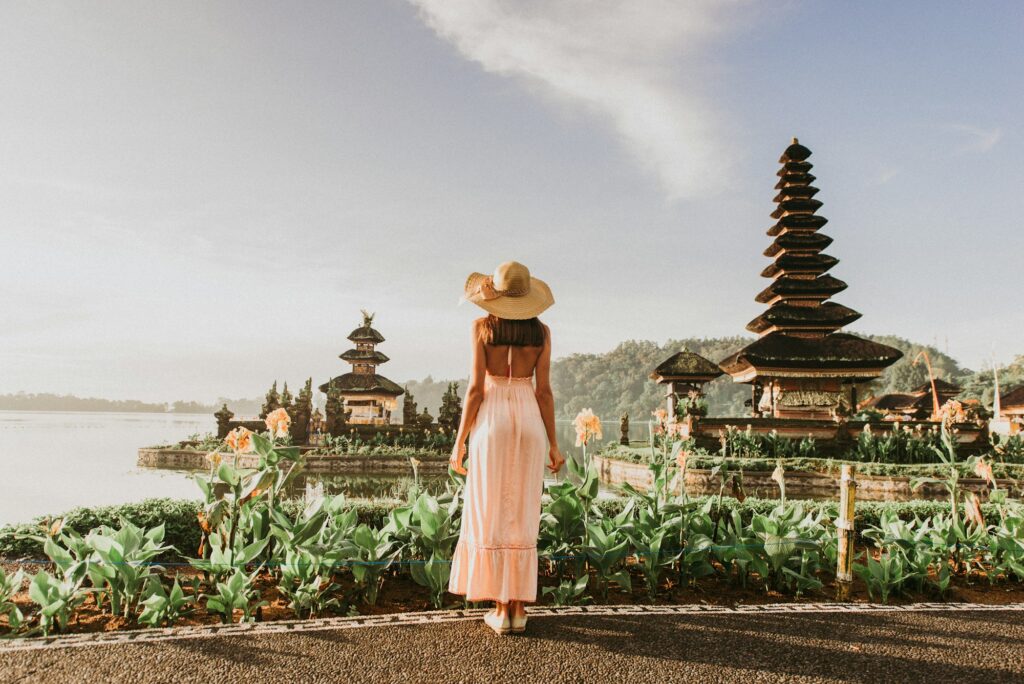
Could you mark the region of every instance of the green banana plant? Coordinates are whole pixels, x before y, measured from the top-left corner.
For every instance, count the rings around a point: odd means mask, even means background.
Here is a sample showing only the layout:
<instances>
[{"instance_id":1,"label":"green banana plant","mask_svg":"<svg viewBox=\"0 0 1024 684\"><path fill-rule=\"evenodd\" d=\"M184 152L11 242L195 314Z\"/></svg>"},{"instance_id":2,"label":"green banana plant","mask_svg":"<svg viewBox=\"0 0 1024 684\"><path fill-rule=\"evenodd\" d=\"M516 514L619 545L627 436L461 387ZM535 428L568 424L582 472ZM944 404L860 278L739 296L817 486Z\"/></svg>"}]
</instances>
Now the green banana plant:
<instances>
[{"instance_id":1,"label":"green banana plant","mask_svg":"<svg viewBox=\"0 0 1024 684\"><path fill-rule=\"evenodd\" d=\"M229 576L233 576L254 562L263 552L269 541L269 537L265 537L246 545L241 538L236 538L233 546L229 546L229 539L223 538L220 533L215 532L210 537L210 549L208 558L187 558L191 566L208 573L218 581Z\"/></svg>"},{"instance_id":2,"label":"green banana plant","mask_svg":"<svg viewBox=\"0 0 1024 684\"><path fill-rule=\"evenodd\" d=\"M887 603L891 594L900 591L912 573L907 567L905 557L901 553L884 550L877 561L870 552L865 552L866 564L854 563L854 571L866 584L869 594L873 600L877 595L883 603Z\"/></svg>"},{"instance_id":3,"label":"green banana plant","mask_svg":"<svg viewBox=\"0 0 1024 684\"><path fill-rule=\"evenodd\" d=\"M822 512L816 516L805 515L801 504L778 505L769 515L755 514L751 521L750 529L759 543L752 555L752 566L768 587L778 589L793 589L799 595L809 590L821 588L822 584L817 578L821 558L820 541L823 531Z\"/></svg>"},{"instance_id":4,"label":"green banana plant","mask_svg":"<svg viewBox=\"0 0 1024 684\"><path fill-rule=\"evenodd\" d=\"M408 528L412 534L412 546L417 549L416 557L410 560L409 570L414 581L430 590L432 603L436 609L442 607L450 576L454 546L459 537L457 512L459 504L458 498L443 496L439 498L425 492L419 495L413 505Z\"/></svg>"},{"instance_id":5,"label":"green banana plant","mask_svg":"<svg viewBox=\"0 0 1024 684\"><path fill-rule=\"evenodd\" d=\"M215 586L216 592L204 594L206 601L206 608L209 612L220 614L222 622L227 623L233 622L235 610L242 610L241 622L251 622L257 609L269 603L259 599L259 594L254 585L258 570L248 575L240 567L236 567L230 577L225 580L217 582Z\"/></svg>"},{"instance_id":6,"label":"green banana plant","mask_svg":"<svg viewBox=\"0 0 1024 684\"><path fill-rule=\"evenodd\" d=\"M538 543L538 552L554 570L556 577L561 581L567 566L571 567L573 577L581 576L583 569L583 557L576 552L583 547L583 541L586 531L584 522L586 503L579 495L577 487L570 481L546 486L546 492L550 498L542 507Z\"/></svg>"},{"instance_id":7,"label":"green banana plant","mask_svg":"<svg viewBox=\"0 0 1024 684\"><path fill-rule=\"evenodd\" d=\"M40 571L32 579L29 585L29 596L40 608L38 615L39 623L38 627L44 636L48 636L51 631L64 632L74 610L84 602L90 591L82 586L85 579L84 573L76 579L71 573L61 577L55 577L44 571Z\"/></svg>"},{"instance_id":8,"label":"green banana plant","mask_svg":"<svg viewBox=\"0 0 1024 684\"><path fill-rule=\"evenodd\" d=\"M595 577L602 599L607 601L610 584L614 582L626 593L630 593L632 589L631 578L626 566L626 560L630 555L630 544L628 536L622 530L622 526L632 512L627 508L623 513L613 519L604 518L588 526L588 545L584 550L590 566L595 572Z\"/></svg>"},{"instance_id":9,"label":"green banana plant","mask_svg":"<svg viewBox=\"0 0 1024 684\"><path fill-rule=\"evenodd\" d=\"M376 530L364 524L360 524L353 532L351 550L349 561L353 576L365 602L371 606L376 604L384 573L396 560L400 552L394 541L384 529Z\"/></svg>"},{"instance_id":10,"label":"green banana plant","mask_svg":"<svg viewBox=\"0 0 1024 684\"><path fill-rule=\"evenodd\" d=\"M556 586L547 586L542 589L542 595L550 596L553 605L558 606L577 605L586 601L585 593L588 585L588 576L584 575L576 579L567 578L563 580Z\"/></svg>"},{"instance_id":11,"label":"green banana plant","mask_svg":"<svg viewBox=\"0 0 1024 684\"><path fill-rule=\"evenodd\" d=\"M338 599L332 595L339 586L333 582L333 570L324 560L324 555L301 548L294 547L286 550L278 569L280 574L278 588L288 601L289 607L298 618L309 618L319 616L326 610L339 605Z\"/></svg>"},{"instance_id":12,"label":"green banana plant","mask_svg":"<svg viewBox=\"0 0 1024 684\"><path fill-rule=\"evenodd\" d=\"M10 575L6 574L2 566L0 566L0 615L7 617L9 627L11 632L16 632L20 627L24 617L19 607L14 603L13 598L21 589L25 576L21 569Z\"/></svg>"},{"instance_id":13,"label":"green banana plant","mask_svg":"<svg viewBox=\"0 0 1024 684\"><path fill-rule=\"evenodd\" d=\"M176 576L169 592L158 577L154 576L149 579L146 598L141 601L142 611L137 621L150 627L170 626L183 616L190 614L192 610L189 606L193 604L193 599L185 595Z\"/></svg>"},{"instance_id":14,"label":"green banana plant","mask_svg":"<svg viewBox=\"0 0 1024 684\"><path fill-rule=\"evenodd\" d=\"M98 590L97 603L102 604L104 600L109 601L112 614L120 614L130 619L150 584L151 580L164 571L163 567L153 564L152 560L173 547L162 545L165 531L163 525L148 530L144 530L126 521L122 521L120 529L116 531L109 527L102 526L91 531L85 538L85 543L92 552L88 569L88 576L93 586Z\"/></svg>"}]
</instances>

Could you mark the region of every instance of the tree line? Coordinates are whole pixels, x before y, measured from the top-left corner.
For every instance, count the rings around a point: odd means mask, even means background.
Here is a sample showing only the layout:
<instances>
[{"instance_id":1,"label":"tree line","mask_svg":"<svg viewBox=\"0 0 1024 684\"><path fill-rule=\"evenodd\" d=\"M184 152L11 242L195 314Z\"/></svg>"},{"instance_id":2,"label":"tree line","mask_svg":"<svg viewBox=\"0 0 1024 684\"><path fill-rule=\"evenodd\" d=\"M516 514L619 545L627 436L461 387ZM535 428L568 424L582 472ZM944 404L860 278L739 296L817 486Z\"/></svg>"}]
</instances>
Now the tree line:
<instances>
[{"instance_id":1,"label":"tree line","mask_svg":"<svg viewBox=\"0 0 1024 684\"><path fill-rule=\"evenodd\" d=\"M716 362L750 342L752 337L737 337L673 339L661 344L645 340L625 340L609 352L598 354L573 354L553 361L551 376L559 419L571 419L583 408L591 408L603 418L612 418L628 412L635 420L645 420L664 400L664 388L648 378L650 372L661 362L684 347ZM885 371L881 378L862 389L860 396L908 391L929 382L924 363L914 365L913 361L920 351L927 351L936 377L955 383L964 388L963 398L979 399L987 407L993 403L992 369L977 371L963 367L953 358L933 346L920 344L899 337L863 335L868 338L901 349L903 358ZM253 416L259 413L263 399L219 399L212 404L190 401L178 401L167 404L127 400L114 400L42 393L0 394L0 410L214 413L225 402L236 415ZM705 387L710 416L745 416L750 412L743 404L750 396L749 386L735 383L723 376ZM421 380L411 380L404 384L420 406L436 416L452 378L437 380L428 376ZM1024 383L1024 359L1023 355L1000 369L1000 383L1003 393ZM459 396L463 396L468 380L457 377ZM314 399L315 406L322 406L322 396Z\"/></svg>"}]
</instances>

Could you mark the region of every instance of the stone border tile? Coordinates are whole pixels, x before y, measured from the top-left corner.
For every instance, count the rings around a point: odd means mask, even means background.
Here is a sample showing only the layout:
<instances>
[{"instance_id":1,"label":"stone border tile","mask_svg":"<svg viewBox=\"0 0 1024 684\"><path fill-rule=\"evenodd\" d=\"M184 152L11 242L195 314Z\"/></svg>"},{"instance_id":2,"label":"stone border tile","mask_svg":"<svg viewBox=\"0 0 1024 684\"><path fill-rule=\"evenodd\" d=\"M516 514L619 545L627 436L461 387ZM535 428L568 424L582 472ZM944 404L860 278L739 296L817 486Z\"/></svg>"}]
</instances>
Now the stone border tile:
<instances>
[{"instance_id":1,"label":"stone border tile","mask_svg":"<svg viewBox=\"0 0 1024 684\"><path fill-rule=\"evenodd\" d=\"M339 617L240 624L144 629L60 636L8 639L0 642L0 654L32 650L116 645L226 636L307 632L410 625L426 625L481 619L487 609L463 609L349 617ZM1009 611L1024 612L1024 603L1001 605L958 603L921 603L901 605L854 603L786 603L725 606L695 604L681 605L635 605L544 607L533 608L528 612L532 618L560 617L586 615L609 616L739 614L939 612L998 612Z\"/></svg>"}]
</instances>

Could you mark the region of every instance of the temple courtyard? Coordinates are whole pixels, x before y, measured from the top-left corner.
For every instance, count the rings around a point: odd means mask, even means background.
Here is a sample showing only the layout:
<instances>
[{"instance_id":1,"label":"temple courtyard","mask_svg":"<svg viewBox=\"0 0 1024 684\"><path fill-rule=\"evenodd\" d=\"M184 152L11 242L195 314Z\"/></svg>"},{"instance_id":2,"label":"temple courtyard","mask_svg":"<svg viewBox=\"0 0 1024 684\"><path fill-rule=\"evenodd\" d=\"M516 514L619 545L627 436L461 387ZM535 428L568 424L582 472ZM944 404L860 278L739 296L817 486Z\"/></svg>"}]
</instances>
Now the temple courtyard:
<instances>
[{"instance_id":1,"label":"temple courtyard","mask_svg":"<svg viewBox=\"0 0 1024 684\"><path fill-rule=\"evenodd\" d=\"M905 606L799 604L732 608L692 606L556 608L537 609L525 635L497 637L482 628L479 611L457 611L209 628L186 628L15 642L0 644L0 668L7 682L66 681L198 682L221 681L383 682L456 681L698 681L715 682L848 681L1009 682L1024 679L1024 626L1020 608L961 604L920 604Z\"/></svg>"}]
</instances>

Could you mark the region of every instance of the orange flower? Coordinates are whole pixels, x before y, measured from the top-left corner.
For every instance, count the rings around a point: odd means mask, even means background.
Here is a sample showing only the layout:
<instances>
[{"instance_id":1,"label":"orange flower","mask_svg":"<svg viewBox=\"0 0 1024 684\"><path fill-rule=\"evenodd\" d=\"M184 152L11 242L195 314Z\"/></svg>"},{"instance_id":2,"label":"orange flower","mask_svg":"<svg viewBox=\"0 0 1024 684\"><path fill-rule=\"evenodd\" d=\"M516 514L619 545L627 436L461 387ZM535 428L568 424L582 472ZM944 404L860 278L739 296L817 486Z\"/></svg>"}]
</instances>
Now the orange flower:
<instances>
[{"instance_id":1,"label":"orange flower","mask_svg":"<svg viewBox=\"0 0 1024 684\"><path fill-rule=\"evenodd\" d=\"M677 455L676 460L677 464L681 469L685 468L686 462L690 454L687 450L681 449Z\"/></svg>"},{"instance_id":2,"label":"orange flower","mask_svg":"<svg viewBox=\"0 0 1024 684\"><path fill-rule=\"evenodd\" d=\"M211 527L207 518L204 511L200 511L197 515L198 520L200 526L204 533L209 534L211 531Z\"/></svg>"},{"instance_id":3,"label":"orange flower","mask_svg":"<svg viewBox=\"0 0 1024 684\"><path fill-rule=\"evenodd\" d=\"M576 434L576 447L585 446L595 436L598 440L603 438L601 422L599 418L593 413L592 409L584 409L579 412L574 421L574 425Z\"/></svg>"},{"instance_id":4,"label":"orange flower","mask_svg":"<svg viewBox=\"0 0 1024 684\"><path fill-rule=\"evenodd\" d=\"M278 408L267 416L265 420L266 425L272 436L277 437L283 437L288 435L291 422L291 419L285 408Z\"/></svg>"},{"instance_id":5,"label":"orange flower","mask_svg":"<svg viewBox=\"0 0 1024 684\"><path fill-rule=\"evenodd\" d=\"M225 440L227 444L235 454L244 453L251 453L253 449L252 436L251 431L244 427L240 426L231 431L227 436Z\"/></svg>"},{"instance_id":6,"label":"orange flower","mask_svg":"<svg viewBox=\"0 0 1024 684\"><path fill-rule=\"evenodd\" d=\"M206 458L211 465L215 468L219 467L219 466L222 461L222 455L219 451L215 451L207 454Z\"/></svg>"},{"instance_id":7,"label":"orange flower","mask_svg":"<svg viewBox=\"0 0 1024 684\"><path fill-rule=\"evenodd\" d=\"M974 471L977 476L994 484L995 480L993 473L992 465L983 459L979 459L975 465Z\"/></svg>"},{"instance_id":8,"label":"orange flower","mask_svg":"<svg viewBox=\"0 0 1024 684\"><path fill-rule=\"evenodd\" d=\"M652 412L652 414L655 418L659 424L663 424L667 421L668 414L667 410L663 408L660 408Z\"/></svg>"}]
</instances>

